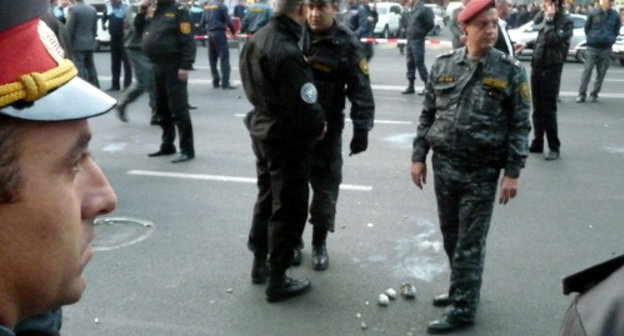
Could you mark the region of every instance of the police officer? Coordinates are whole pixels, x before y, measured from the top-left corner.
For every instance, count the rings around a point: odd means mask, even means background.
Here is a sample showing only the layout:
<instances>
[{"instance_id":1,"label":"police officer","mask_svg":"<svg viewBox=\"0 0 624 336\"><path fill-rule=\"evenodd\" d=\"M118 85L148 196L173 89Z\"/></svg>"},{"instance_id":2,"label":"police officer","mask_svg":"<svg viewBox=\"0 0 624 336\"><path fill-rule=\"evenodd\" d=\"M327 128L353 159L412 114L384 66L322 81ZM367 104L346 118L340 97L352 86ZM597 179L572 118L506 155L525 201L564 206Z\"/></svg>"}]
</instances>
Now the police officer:
<instances>
[{"instance_id":1,"label":"police officer","mask_svg":"<svg viewBox=\"0 0 624 336\"><path fill-rule=\"evenodd\" d=\"M527 137L530 130L529 114L530 95L524 71L519 62L493 48L498 33L497 14L493 0L471 0L458 16L466 36L466 47L439 56L432 68L413 146L411 173L413 182L421 189L426 180L426 157L430 148L434 151L432 161L441 232L451 271L449 292L433 299L434 306L450 306L441 319L430 322L428 333L447 333L473 324L479 299L485 251L485 244L501 169L504 175L501 182L499 202L504 204L517 195L518 179L527 155Z\"/></svg>"},{"instance_id":2,"label":"police officer","mask_svg":"<svg viewBox=\"0 0 624 336\"><path fill-rule=\"evenodd\" d=\"M226 24L234 37L236 33L235 28L228 13L228 8L223 4L223 0L214 0L204 7L204 12L200 21L200 26L204 26L208 34L208 50L209 60L212 76L213 88L234 89L230 82L230 74L229 51L227 39L225 32ZM221 61L221 76L216 65L219 58Z\"/></svg>"},{"instance_id":3,"label":"police officer","mask_svg":"<svg viewBox=\"0 0 624 336\"><path fill-rule=\"evenodd\" d=\"M418 70L419 75L426 86L428 78L427 69L424 62L425 46L425 38L434 26L434 15L432 9L424 5L423 0L410 0L412 3L412 7L407 17L406 31L407 45L407 71L408 87L401 94L415 94L414 84L416 76L416 70ZM418 94L424 96L424 90Z\"/></svg>"},{"instance_id":4,"label":"police officer","mask_svg":"<svg viewBox=\"0 0 624 336\"><path fill-rule=\"evenodd\" d=\"M269 283L266 290L267 300L271 302L283 300L306 292L311 286L307 279L298 280L287 277L285 273L291 263L294 249L299 242L307 218L311 148L325 133L326 124L323 111L317 100L318 94L311 71L298 45L306 18L306 7L302 0L278 0L275 15L264 28L257 32L243 47L240 58L240 72L246 96L254 108L244 120L251 136L258 178L258 195L254 210L248 245L254 256L251 276L253 283L260 284L266 282L268 273ZM267 273L267 254L269 269Z\"/></svg>"},{"instance_id":5,"label":"police officer","mask_svg":"<svg viewBox=\"0 0 624 336\"><path fill-rule=\"evenodd\" d=\"M352 32L335 21L334 16L338 8L337 0L311 0L308 4L307 22L302 39L302 50L313 71L315 84L321 93L318 99L324 111L328 126L327 134L315 147L313 151L311 171L311 181L313 196L310 208L310 221L313 225L312 248L312 265L315 270L324 270L330 265L326 247L326 238L329 231L334 231L337 198L342 176L341 136L345 120L344 109L346 95L352 103L350 116L353 122L353 137L350 144L351 155L366 151L368 143L368 132L373 128L374 114L374 102L369 79L368 63L357 39Z\"/></svg>"},{"instance_id":6,"label":"police officer","mask_svg":"<svg viewBox=\"0 0 624 336\"><path fill-rule=\"evenodd\" d=\"M369 5L369 0L359 0L359 4L357 6L357 11L355 15L351 16L349 26L358 39L373 37L374 31L374 19L372 11ZM363 49L367 59L370 60L373 56L374 52L373 47L373 43L365 42L363 45Z\"/></svg>"},{"instance_id":7,"label":"police officer","mask_svg":"<svg viewBox=\"0 0 624 336\"><path fill-rule=\"evenodd\" d=\"M268 23L269 19L273 16L274 12L272 8L266 3L266 0L259 0L248 9L246 14L242 21L241 32L253 35L261 28Z\"/></svg>"},{"instance_id":8,"label":"police officer","mask_svg":"<svg viewBox=\"0 0 624 336\"><path fill-rule=\"evenodd\" d=\"M154 73L157 113L160 119L160 125L163 131L162 136L162 142L159 150L147 155L152 157L175 154L176 150L174 143L177 128L180 139L180 154L171 161L177 163L193 159L195 155L192 125L189 110L187 87L188 73L194 63L195 53L195 43L192 32L192 24L189 12L183 5L179 5L173 0L158 0L150 25L145 28L145 21L147 6L143 4L139 7L136 19L136 28L144 32L142 41L143 51L154 64Z\"/></svg>"}]
</instances>

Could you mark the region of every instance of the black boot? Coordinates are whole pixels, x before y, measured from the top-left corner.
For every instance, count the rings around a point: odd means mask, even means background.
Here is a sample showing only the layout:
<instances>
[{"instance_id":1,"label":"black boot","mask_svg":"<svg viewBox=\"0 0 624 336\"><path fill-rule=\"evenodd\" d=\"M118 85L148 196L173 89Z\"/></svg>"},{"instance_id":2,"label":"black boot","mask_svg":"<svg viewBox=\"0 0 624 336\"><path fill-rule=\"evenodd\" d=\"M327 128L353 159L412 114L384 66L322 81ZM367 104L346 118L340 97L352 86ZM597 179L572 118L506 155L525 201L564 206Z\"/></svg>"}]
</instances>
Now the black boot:
<instances>
[{"instance_id":1,"label":"black boot","mask_svg":"<svg viewBox=\"0 0 624 336\"><path fill-rule=\"evenodd\" d=\"M118 118L123 122L128 122L128 120L126 114L126 105L123 101L122 103L120 103L116 106L117 114Z\"/></svg>"},{"instance_id":2,"label":"black boot","mask_svg":"<svg viewBox=\"0 0 624 336\"><path fill-rule=\"evenodd\" d=\"M277 272L272 271L269 279L269 283L265 292L267 297L267 302L277 302L306 293L311 287L310 281L306 279L299 280L288 277L285 275L285 271Z\"/></svg>"},{"instance_id":3,"label":"black boot","mask_svg":"<svg viewBox=\"0 0 624 336\"><path fill-rule=\"evenodd\" d=\"M329 259L326 247L326 240L328 232L325 226L317 224L315 224L313 229L312 246L312 268L315 270L324 270L328 268L329 264Z\"/></svg>"},{"instance_id":4,"label":"black boot","mask_svg":"<svg viewBox=\"0 0 624 336\"><path fill-rule=\"evenodd\" d=\"M329 265L329 259L326 246L325 244L321 245L312 245L312 266L314 270L322 271L327 269Z\"/></svg>"},{"instance_id":5,"label":"black boot","mask_svg":"<svg viewBox=\"0 0 624 336\"><path fill-rule=\"evenodd\" d=\"M253 261L251 275L252 283L257 284L263 284L267 281L269 274L266 255L254 255L254 259Z\"/></svg>"},{"instance_id":6,"label":"black boot","mask_svg":"<svg viewBox=\"0 0 624 336\"><path fill-rule=\"evenodd\" d=\"M415 93L414 84L414 80L409 80L409 82L408 86L405 90L400 93L404 94L413 94Z\"/></svg>"}]
</instances>

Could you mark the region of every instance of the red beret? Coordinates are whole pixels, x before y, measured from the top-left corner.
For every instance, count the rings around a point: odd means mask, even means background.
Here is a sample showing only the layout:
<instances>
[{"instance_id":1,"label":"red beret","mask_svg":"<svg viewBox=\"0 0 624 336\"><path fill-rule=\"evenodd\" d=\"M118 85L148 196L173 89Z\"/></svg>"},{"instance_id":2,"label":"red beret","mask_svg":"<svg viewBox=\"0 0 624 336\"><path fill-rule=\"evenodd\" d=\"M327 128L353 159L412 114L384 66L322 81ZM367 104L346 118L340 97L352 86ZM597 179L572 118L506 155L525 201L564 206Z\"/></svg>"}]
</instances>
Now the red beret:
<instances>
[{"instance_id":1,"label":"red beret","mask_svg":"<svg viewBox=\"0 0 624 336\"><path fill-rule=\"evenodd\" d=\"M494 6L495 0L470 0L464 8L459 14L457 18L459 22L467 22L485 9L489 8Z\"/></svg>"}]
</instances>

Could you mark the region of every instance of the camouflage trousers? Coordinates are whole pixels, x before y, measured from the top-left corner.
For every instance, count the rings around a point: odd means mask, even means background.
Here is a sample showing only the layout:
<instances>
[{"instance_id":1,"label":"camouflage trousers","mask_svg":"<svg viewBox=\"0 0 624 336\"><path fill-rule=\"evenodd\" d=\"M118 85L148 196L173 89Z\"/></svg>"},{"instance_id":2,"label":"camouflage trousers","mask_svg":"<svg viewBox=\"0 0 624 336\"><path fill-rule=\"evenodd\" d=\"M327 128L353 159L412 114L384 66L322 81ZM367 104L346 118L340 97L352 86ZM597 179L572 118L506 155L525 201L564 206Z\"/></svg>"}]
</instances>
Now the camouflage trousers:
<instances>
[{"instance_id":1,"label":"camouflage trousers","mask_svg":"<svg viewBox=\"0 0 624 336\"><path fill-rule=\"evenodd\" d=\"M484 263L486 239L488 231L495 198L500 169L492 167L467 168L464 163L445 155L434 154L432 159L434 176L434 185L437 201L440 226L444 242L444 248L449 260L451 270L449 296L453 305L446 314L453 314L455 318L468 321L474 320L479 299Z\"/></svg>"},{"instance_id":2,"label":"camouflage trousers","mask_svg":"<svg viewBox=\"0 0 624 336\"><path fill-rule=\"evenodd\" d=\"M339 186L342 180L342 166L343 162L341 150L342 150L342 143L341 136L332 135L328 134L313 150L311 164L311 171L310 180L313 192L312 201L310 207L310 223L316 226L320 225L326 228L330 233L334 231L337 200L338 200Z\"/></svg>"}]
</instances>

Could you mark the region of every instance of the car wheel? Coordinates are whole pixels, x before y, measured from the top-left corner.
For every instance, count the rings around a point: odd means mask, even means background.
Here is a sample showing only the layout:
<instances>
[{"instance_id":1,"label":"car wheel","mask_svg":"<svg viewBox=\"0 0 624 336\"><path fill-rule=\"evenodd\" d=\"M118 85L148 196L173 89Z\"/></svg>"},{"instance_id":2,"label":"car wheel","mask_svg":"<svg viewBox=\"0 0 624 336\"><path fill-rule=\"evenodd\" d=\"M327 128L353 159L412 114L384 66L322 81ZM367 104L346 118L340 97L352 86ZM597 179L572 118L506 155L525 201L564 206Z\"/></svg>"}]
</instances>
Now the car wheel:
<instances>
[{"instance_id":1,"label":"car wheel","mask_svg":"<svg viewBox=\"0 0 624 336\"><path fill-rule=\"evenodd\" d=\"M94 51L96 52L100 51L101 46L99 41L97 40L96 39L94 47Z\"/></svg>"},{"instance_id":2,"label":"car wheel","mask_svg":"<svg viewBox=\"0 0 624 336\"><path fill-rule=\"evenodd\" d=\"M382 31L382 36L384 39L388 39L390 36L389 30L388 26L385 26L383 32Z\"/></svg>"},{"instance_id":3,"label":"car wheel","mask_svg":"<svg viewBox=\"0 0 624 336\"><path fill-rule=\"evenodd\" d=\"M577 60L581 63L585 63L587 57L585 49L578 49L576 55Z\"/></svg>"},{"instance_id":4,"label":"car wheel","mask_svg":"<svg viewBox=\"0 0 624 336\"><path fill-rule=\"evenodd\" d=\"M620 58L619 61L620 65L623 65L624 67L624 59Z\"/></svg>"}]
</instances>

